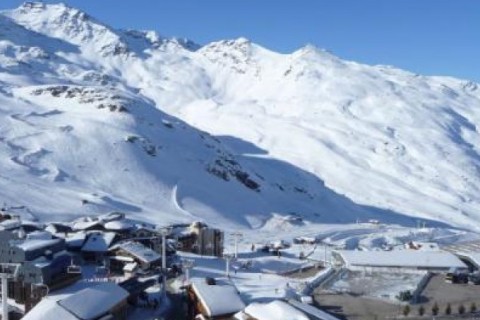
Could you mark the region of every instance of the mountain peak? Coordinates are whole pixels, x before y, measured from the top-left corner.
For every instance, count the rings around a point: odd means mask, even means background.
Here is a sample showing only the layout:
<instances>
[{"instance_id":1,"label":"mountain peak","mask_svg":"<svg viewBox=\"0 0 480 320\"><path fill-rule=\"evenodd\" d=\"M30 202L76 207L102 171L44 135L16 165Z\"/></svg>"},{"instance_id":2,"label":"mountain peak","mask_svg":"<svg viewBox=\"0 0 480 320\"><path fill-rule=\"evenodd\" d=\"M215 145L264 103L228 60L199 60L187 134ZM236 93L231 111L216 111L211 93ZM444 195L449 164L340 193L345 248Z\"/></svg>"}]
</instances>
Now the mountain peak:
<instances>
[{"instance_id":1,"label":"mountain peak","mask_svg":"<svg viewBox=\"0 0 480 320\"><path fill-rule=\"evenodd\" d=\"M107 55L110 53L123 53L128 51L125 44L122 43L120 37L115 30L88 15L88 14L76 8L70 7L64 3L52 4L45 4L41 2L26 2L16 9L1 12L17 23L30 30L77 45L86 49L90 47L91 51L99 52L103 55Z\"/></svg>"},{"instance_id":2,"label":"mountain peak","mask_svg":"<svg viewBox=\"0 0 480 320\"><path fill-rule=\"evenodd\" d=\"M312 44L308 44L303 47L293 52L292 55L298 57L302 56L313 57L317 57L328 58L334 60L341 60L331 52L329 50L322 48L320 48Z\"/></svg>"}]
</instances>

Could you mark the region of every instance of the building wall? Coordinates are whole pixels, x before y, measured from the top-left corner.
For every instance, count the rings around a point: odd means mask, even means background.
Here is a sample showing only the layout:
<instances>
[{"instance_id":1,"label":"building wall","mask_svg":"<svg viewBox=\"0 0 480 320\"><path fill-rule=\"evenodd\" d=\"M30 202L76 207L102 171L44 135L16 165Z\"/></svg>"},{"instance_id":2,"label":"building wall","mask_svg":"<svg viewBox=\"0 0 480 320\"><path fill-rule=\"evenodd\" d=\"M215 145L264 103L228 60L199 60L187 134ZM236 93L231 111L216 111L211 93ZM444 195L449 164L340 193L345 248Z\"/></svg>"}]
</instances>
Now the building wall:
<instances>
[{"instance_id":1,"label":"building wall","mask_svg":"<svg viewBox=\"0 0 480 320\"><path fill-rule=\"evenodd\" d=\"M45 251L49 250L53 253L56 253L60 251L65 250L66 247L64 239L59 239L59 241L51 245L40 248L33 250L29 250L25 252L25 259L26 261L30 261L35 259L41 256L45 255Z\"/></svg>"},{"instance_id":2,"label":"building wall","mask_svg":"<svg viewBox=\"0 0 480 320\"><path fill-rule=\"evenodd\" d=\"M127 308L128 310L127 300L125 300L110 310L110 312L113 316L113 319L118 320L126 320L127 318Z\"/></svg>"},{"instance_id":3,"label":"building wall","mask_svg":"<svg viewBox=\"0 0 480 320\"><path fill-rule=\"evenodd\" d=\"M10 246L10 241L16 240L14 236L11 232L7 231L0 231L0 263L19 263L25 261L25 255L23 251L16 247Z\"/></svg>"},{"instance_id":4,"label":"building wall","mask_svg":"<svg viewBox=\"0 0 480 320\"><path fill-rule=\"evenodd\" d=\"M209 228L201 228L198 233L198 239L197 241L199 253L203 255L220 256L223 254L223 232L217 229Z\"/></svg>"}]
</instances>

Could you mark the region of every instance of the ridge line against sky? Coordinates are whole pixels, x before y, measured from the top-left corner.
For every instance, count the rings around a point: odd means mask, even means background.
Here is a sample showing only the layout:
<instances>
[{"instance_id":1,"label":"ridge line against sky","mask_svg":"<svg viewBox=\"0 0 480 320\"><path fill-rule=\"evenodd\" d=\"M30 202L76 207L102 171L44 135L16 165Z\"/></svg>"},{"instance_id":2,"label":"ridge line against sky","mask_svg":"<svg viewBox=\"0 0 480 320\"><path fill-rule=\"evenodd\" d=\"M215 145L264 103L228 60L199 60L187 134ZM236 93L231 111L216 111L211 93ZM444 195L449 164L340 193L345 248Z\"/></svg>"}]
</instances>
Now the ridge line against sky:
<instances>
[{"instance_id":1,"label":"ridge line against sky","mask_svg":"<svg viewBox=\"0 0 480 320\"><path fill-rule=\"evenodd\" d=\"M308 43L328 50L341 58L369 64L385 64L427 75L445 75L480 82L480 1L468 0L324 0L162 0L63 0L66 4L80 9L115 28L154 30L165 36L185 37L201 44L219 40L245 37L269 49L285 53L294 51ZM0 0L0 9L14 9L25 1L13 0ZM57 3L60 1L44 1L48 3Z\"/></svg>"}]
</instances>

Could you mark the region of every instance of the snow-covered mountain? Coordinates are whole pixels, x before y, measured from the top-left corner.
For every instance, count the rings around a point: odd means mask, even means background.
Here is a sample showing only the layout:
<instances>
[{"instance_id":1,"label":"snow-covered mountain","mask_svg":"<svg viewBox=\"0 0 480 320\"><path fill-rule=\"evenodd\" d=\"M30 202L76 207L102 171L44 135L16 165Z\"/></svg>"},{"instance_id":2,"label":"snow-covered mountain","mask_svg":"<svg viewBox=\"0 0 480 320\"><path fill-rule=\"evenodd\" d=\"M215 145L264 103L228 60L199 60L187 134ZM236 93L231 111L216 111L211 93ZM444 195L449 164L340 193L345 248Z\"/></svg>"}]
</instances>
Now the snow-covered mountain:
<instances>
[{"instance_id":1,"label":"snow-covered mountain","mask_svg":"<svg viewBox=\"0 0 480 320\"><path fill-rule=\"evenodd\" d=\"M201 47L189 40L163 37L152 31L117 30L76 9L60 4L25 3L21 8L0 12L0 199L8 206L24 206L26 211L37 217L64 219L80 214L122 210L158 222L200 220L230 228L255 228L300 215L306 223L339 223L370 219L413 225L418 218L479 230L480 176L480 136L476 127L480 122L480 90L476 83L443 77L426 77L385 66L369 66L343 60L309 45L291 54L274 53L243 38L216 42Z\"/></svg>"}]
</instances>

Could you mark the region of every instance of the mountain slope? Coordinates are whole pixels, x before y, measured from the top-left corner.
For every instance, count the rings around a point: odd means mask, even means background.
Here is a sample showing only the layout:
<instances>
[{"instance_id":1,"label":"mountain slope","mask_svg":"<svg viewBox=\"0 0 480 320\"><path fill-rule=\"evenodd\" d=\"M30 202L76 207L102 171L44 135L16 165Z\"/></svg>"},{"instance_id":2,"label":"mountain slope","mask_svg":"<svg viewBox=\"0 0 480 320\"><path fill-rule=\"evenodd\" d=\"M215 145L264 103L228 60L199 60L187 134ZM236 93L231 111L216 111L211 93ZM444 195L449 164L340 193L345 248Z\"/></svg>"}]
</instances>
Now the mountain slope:
<instances>
[{"instance_id":1,"label":"mountain slope","mask_svg":"<svg viewBox=\"0 0 480 320\"><path fill-rule=\"evenodd\" d=\"M188 40L163 38L154 32L116 30L67 5L28 4L0 14L0 96L3 107L1 111L2 179L1 198L8 203L28 205L39 216L104 212L110 210L128 210L156 221L180 221L200 219L232 227L258 227L277 215L299 214L307 221L330 223L372 218L411 225L416 218L437 220L452 225L477 229L480 180L479 163L480 137L476 127L480 120L480 91L475 83L450 78L421 76L386 66L368 66L343 60L309 45L291 54L278 54L243 39L221 41L201 47ZM25 190L28 199L18 200L17 190ZM56 201L43 197L46 190L55 196Z\"/></svg>"}]
</instances>

